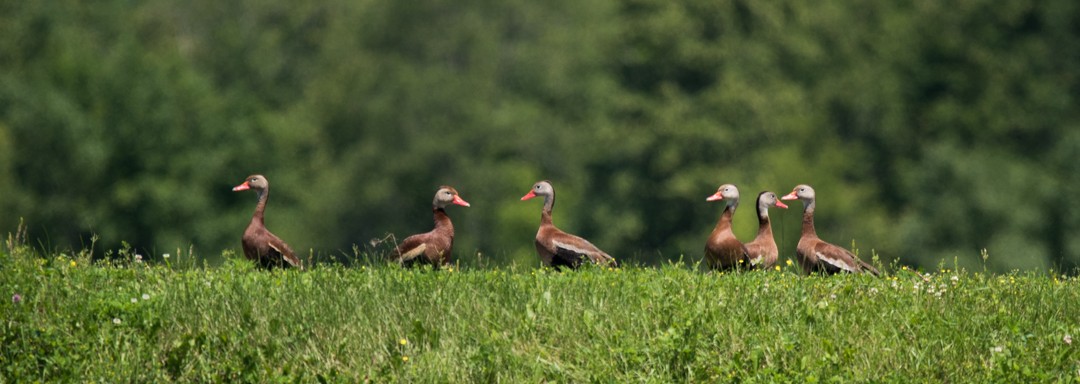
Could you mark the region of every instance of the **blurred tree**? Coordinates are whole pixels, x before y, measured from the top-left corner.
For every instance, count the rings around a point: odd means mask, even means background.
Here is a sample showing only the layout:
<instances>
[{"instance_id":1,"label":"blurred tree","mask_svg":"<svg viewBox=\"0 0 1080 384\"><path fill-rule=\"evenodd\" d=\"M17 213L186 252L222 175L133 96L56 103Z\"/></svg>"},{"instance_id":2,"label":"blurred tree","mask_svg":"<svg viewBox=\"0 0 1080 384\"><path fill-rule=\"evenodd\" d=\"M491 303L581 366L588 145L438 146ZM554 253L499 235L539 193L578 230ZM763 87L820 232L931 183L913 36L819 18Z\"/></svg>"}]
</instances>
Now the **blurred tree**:
<instances>
[{"instance_id":1,"label":"blurred tree","mask_svg":"<svg viewBox=\"0 0 1080 384\"><path fill-rule=\"evenodd\" d=\"M796 183L811 183L819 191L819 229L830 242L878 251L885 259L931 267L954 258L969 268L980 265L979 249L990 250L989 268L1075 268L1080 262L1080 212L1064 200L1080 188L1076 180L1078 63L1077 5L1064 0L1038 2L886 3L615 0L588 2L471 1L179 2L0 3L0 215L11 230L22 215L48 246L79 246L94 232L111 248L123 240L156 254L192 244L211 259L222 249L235 249L253 207L249 196L228 192L248 173L264 173L274 186L267 224L297 249L337 255L389 233L413 233L430 225L429 197L439 184L453 184L474 206L451 213L458 228L457 258L463 262L539 264L531 248L540 208L517 200L535 180L551 179L560 193L555 221L624 260L652 263L681 257L696 261L720 208L703 200L721 183L737 183L745 197L735 219L736 235L748 240L756 230L753 199L761 189L786 194ZM791 254L799 232L799 206L773 214L782 253Z\"/></svg>"}]
</instances>

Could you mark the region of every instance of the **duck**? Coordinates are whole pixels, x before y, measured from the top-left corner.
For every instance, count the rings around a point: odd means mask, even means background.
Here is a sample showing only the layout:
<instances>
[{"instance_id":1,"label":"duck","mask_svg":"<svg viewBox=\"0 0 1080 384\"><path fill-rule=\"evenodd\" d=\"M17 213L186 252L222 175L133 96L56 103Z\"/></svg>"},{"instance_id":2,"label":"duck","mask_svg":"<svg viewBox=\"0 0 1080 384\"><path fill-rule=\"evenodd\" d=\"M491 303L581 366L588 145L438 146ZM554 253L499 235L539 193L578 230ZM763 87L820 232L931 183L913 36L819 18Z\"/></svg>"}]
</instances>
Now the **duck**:
<instances>
[{"instance_id":1,"label":"duck","mask_svg":"<svg viewBox=\"0 0 1080 384\"><path fill-rule=\"evenodd\" d=\"M257 195L257 203L255 211L249 224L242 235L242 247L246 258L255 262L261 267L267 269L278 267L285 268L294 267L302 270L303 266L300 260L286 243L267 229L264 222L264 216L269 194L269 184L267 178L262 175L257 174L248 176L242 184L236 186L231 190L235 192L249 190L255 191Z\"/></svg>"},{"instance_id":2,"label":"duck","mask_svg":"<svg viewBox=\"0 0 1080 384\"><path fill-rule=\"evenodd\" d=\"M776 207L785 209L789 207L779 200L778 196L774 193L769 191L764 191L758 194L757 203L757 212L759 224L758 231L753 241L745 244L749 255L749 260L751 268L758 269L767 269L774 266L778 258L779 252L774 238L768 211L769 207Z\"/></svg>"},{"instance_id":3,"label":"duck","mask_svg":"<svg viewBox=\"0 0 1080 384\"><path fill-rule=\"evenodd\" d=\"M707 266L710 270L727 270L739 268L749 268L749 253L745 245L737 239L732 230L732 218L739 202L739 190L734 184L722 184L714 194L706 198L707 202L722 201L726 203L723 211L718 221L706 242L705 249L705 259Z\"/></svg>"},{"instance_id":4,"label":"duck","mask_svg":"<svg viewBox=\"0 0 1080 384\"><path fill-rule=\"evenodd\" d=\"M804 184L799 184L787 195L783 196L781 200L801 200L804 206L801 235L797 246L796 253L801 267L806 274L816 273L833 274L844 272L851 273L869 273L878 277L879 272L875 267L861 260L848 250L822 240L817 235L814 223L814 216L816 201L815 191L811 186Z\"/></svg>"},{"instance_id":5,"label":"duck","mask_svg":"<svg viewBox=\"0 0 1080 384\"><path fill-rule=\"evenodd\" d=\"M444 185L438 188L433 199L432 206L435 228L428 232L409 236L396 246L392 253L394 260L403 265L411 265L417 262L432 264L437 267L451 264L453 243L455 234L454 227L450 218L447 214L445 208L452 204L466 207L470 207L469 203L459 196L459 192L452 187Z\"/></svg>"},{"instance_id":6,"label":"duck","mask_svg":"<svg viewBox=\"0 0 1080 384\"><path fill-rule=\"evenodd\" d=\"M590 262L597 265L611 267L619 266L614 258L588 241L578 236L567 233L555 227L552 221L552 212L555 200L555 191L550 181L544 180L535 183L529 192L519 200L523 201L542 196L544 200L539 228L535 238L535 247L544 265L558 269L566 268L576 269L584 262Z\"/></svg>"}]
</instances>

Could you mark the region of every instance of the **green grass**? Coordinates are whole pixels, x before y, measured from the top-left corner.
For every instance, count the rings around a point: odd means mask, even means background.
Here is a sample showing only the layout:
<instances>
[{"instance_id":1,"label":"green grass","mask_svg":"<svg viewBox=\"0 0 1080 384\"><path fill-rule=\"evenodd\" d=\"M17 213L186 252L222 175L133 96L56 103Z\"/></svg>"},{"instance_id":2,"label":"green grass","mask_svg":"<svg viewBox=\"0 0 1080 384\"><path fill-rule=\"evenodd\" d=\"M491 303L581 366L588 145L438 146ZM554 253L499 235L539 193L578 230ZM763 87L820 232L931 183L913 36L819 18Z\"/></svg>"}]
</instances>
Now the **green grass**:
<instances>
[{"instance_id":1,"label":"green grass","mask_svg":"<svg viewBox=\"0 0 1080 384\"><path fill-rule=\"evenodd\" d=\"M316 266L306 271L259 271L236 257L215 268L196 266L177 252L168 263L136 263L128 251L110 255L114 261L90 263L88 252L42 256L29 248L15 247L0 252L0 377L3 381L196 382L390 382L708 382L737 380L743 382L998 382L1079 381L1080 359L1080 280L1050 274L1018 273L1003 275L942 270L927 275L903 270L880 279L868 276L800 277L791 266L779 271L709 275L679 264L655 268L590 269L564 273L530 267L442 271L406 270L373 262L352 267Z\"/></svg>"}]
</instances>

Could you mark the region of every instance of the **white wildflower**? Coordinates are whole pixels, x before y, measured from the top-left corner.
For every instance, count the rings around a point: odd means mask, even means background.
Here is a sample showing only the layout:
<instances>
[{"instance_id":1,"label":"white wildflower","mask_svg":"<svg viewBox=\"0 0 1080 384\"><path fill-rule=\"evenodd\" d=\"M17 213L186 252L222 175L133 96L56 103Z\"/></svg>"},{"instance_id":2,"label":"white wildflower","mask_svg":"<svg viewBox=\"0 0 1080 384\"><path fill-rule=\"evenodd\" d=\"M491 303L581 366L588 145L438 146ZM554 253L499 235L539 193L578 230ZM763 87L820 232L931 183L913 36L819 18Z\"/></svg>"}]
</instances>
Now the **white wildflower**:
<instances>
[{"instance_id":1,"label":"white wildflower","mask_svg":"<svg viewBox=\"0 0 1080 384\"><path fill-rule=\"evenodd\" d=\"M1067 344L1071 345L1072 341L1071 335L1067 334L1066 334L1063 339L1063 341Z\"/></svg>"},{"instance_id":2,"label":"white wildflower","mask_svg":"<svg viewBox=\"0 0 1080 384\"><path fill-rule=\"evenodd\" d=\"M136 298L131 298L130 301L131 299L131 303L137 303L138 301L138 299Z\"/></svg>"},{"instance_id":3,"label":"white wildflower","mask_svg":"<svg viewBox=\"0 0 1080 384\"><path fill-rule=\"evenodd\" d=\"M168 259L170 258L170 254L168 253L166 253L162 255L164 259Z\"/></svg>"},{"instance_id":4,"label":"white wildflower","mask_svg":"<svg viewBox=\"0 0 1080 384\"><path fill-rule=\"evenodd\" d=\"M142 299L144 300L148 300L150 299L150 295L145 293L142 295Z\"/></svg>"},{"instance_id":5,"label":"white wildflower","mask_svg":"<svg viewBox=\"0 0 1080 384\"><path fill-rule=\"evenodd\" d=\"M121 324L121 319L117 318L114 318L112 321L113 323L117 325Z\"/></svg>"}]
</instances>

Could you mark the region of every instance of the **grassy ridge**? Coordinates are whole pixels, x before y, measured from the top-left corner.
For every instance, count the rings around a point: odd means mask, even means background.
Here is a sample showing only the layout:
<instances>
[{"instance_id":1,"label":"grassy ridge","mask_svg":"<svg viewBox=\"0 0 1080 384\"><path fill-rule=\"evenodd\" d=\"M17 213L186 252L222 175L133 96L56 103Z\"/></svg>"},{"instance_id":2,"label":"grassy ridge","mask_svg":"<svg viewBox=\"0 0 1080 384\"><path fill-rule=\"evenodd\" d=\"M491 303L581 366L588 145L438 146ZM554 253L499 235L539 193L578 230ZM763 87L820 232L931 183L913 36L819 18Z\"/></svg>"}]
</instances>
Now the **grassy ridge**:
<instances>
[{"instance_id":1,"label":"grassy ridge","mask_svg":"<svg viewBox=\"0 0 1080 384\"><path fill-rule=\"evenodd\" d=\"M233 259L218 268L141 263L123 253L120 262L90 264L85 254L41 257L30 250L18 248L0 255L0 315L0 377L16 382L39 380L85 381L316 381L587 382L646 382L739 380L750 382L886 381L901 382L938 381L985 382L1078 381L1080 357L1069 337L1080 336L1080 280L1036 274L991 275L961 271L936 271L928 276L905 271L881 279L867 276L799 277L790 266L781 271L734 274L704 274L678 264L657 268L588 269L568 274L530 268L443 271L403 270L393 266L371 265L352 267L318 266L307 271L254 271L246 261Z\"/></svg>"}]
</instances>

